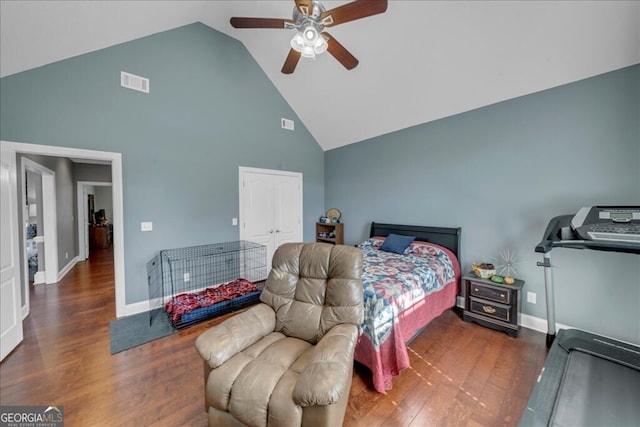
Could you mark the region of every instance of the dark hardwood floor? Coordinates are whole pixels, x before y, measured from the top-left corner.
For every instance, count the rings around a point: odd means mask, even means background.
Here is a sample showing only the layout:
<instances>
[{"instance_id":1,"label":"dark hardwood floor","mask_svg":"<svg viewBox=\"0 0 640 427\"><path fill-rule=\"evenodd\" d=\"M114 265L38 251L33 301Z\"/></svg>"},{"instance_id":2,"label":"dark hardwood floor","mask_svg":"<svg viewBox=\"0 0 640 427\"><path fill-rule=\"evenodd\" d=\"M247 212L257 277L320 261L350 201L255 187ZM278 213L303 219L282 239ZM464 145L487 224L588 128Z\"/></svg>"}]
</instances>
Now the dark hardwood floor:
<instances>
[{"instance_id":1,"label":"dark hardwood floor","mask_svg":"<svg viewBox=\"0 0 640 427\"><path fill-rule=\"evenodd\" d=\"M31 289L31 313L24 321L24 341L0 364L0 405L64 405L66 426L205 426L207 422L203 406L202 363L194 348L194 341L199 334L229 315L181 330L175 334L114 355L110 355L109 322L115 317L112 249L94 250L89 261L78 263L59 284L38 286ZM510 426L517 425L547 352L544 334L524 329L516 340L506 334L463 322L454 311L447 311L429 325L409 346L412 366L395 378L393 389L385 395L374 392L368 370L356 364L345 426Z\"/></svg>"}]
</instances>

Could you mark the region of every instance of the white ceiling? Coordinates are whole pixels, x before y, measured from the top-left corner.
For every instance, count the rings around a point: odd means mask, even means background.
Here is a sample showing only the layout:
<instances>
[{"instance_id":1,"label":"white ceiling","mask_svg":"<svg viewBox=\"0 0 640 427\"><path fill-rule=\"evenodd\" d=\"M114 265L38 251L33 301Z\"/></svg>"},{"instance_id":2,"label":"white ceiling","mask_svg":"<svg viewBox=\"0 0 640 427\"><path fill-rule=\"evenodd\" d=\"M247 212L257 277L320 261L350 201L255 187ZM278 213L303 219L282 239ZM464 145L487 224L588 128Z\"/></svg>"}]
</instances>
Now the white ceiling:
<instances>
[{"instance_id":1,"label":"white ceiling","mask_svg":"<svg viewBox=\"0 0 640 427\"><path fill-rule=\"evenodd\" d=\"M231 16L291 18L293 0L267 1L66 1L0 0L0 76L4 76L162 31L199 21L241 41L324 150L328 150L494 103L640 63L640 1L416 1L389 0L388 12L326 29L361 61L354 70L346 71L328 52L313 60L301 59L293 75L283 75L280 70L288 52L293 30L263 29L233 29L228 22ZM344 1L322 1L327 10L348 2Z\"/></svg>"}]
</instances>

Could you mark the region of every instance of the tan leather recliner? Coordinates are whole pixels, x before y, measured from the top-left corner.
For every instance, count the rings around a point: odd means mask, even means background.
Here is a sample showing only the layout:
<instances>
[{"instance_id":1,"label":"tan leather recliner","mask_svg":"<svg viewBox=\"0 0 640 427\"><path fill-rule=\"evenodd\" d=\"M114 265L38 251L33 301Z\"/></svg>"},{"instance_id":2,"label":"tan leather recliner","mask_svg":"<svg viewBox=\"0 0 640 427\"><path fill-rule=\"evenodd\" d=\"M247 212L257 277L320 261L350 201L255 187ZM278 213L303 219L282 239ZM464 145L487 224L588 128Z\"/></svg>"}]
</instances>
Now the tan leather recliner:
<instances>
[{"instance_id":1,"label":"tan leather recliner","mask_svg":"<svg viewBox=\"0 0 640 427\"><path fill-rule=\"evenodd\" d=\"M278 248L273 257L272 268L260 298L260 303L208 330L197 338L196 347L204 362L205 388L205 404L210 426L342 426L351 385L354 350L363 318L362 255L358 248L346 246L337 246L321 243L287 243Z\"/></svg>"}]
</instances>

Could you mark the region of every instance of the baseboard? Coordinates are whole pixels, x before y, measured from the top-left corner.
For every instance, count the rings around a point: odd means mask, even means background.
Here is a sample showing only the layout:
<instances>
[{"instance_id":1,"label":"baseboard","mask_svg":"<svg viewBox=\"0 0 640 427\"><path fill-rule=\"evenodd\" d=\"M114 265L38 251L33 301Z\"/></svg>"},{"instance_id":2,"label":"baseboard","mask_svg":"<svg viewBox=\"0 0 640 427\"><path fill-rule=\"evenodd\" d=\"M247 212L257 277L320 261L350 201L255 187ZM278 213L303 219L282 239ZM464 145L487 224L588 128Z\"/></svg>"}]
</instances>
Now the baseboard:
<instances>
[{"instance_id":1,"label":"baseboard","mask_svg":"<svg viewBox=\"0 0 640 427\"><path fill-rule=\"evenodd\" d=\"M531 329L538 332L547 333L547 320L530 315L521 313L519 316L518 323L521 327ZM461 296L457 296L457 307L464 310L464 298ZM556 332L561 329L573 329L573 327L567 325L556 323Z\"/></svg>"},{"instance_id":2,"label":"baseboard","mask_svg":"<svg viewBox=\"0 0 640 427\"><path fill-rule=\"evenodd\" d=\"M58 282L64 278L64 276L82 259L78 256L76 256L61 270L58 272L57 277L57 282Z\"/></svg>"},{"instance_id":3,"label":"baseboard","mask_svg":"<svg viewBox=\"0 0 640 427\"><path fill-rule=\"evenodd\" d=\"M118 316L118 318L132 315L148 311L151 309L151 301L147 300L148 301L137 302L139 303L127 304L125 306L122 315Z\"/></svg>"},{"instance_id":4,"label":"baseboard","mask_svg":"<svg viewBox=\"0 0 640 427\"><path fill-rule=\"evenodd\" d=\"M39 271L34 274L34 279L33 281L34 285L46 284L45 276L45 272L43 271Z\"/></svg>"},{"instance_id":5,"label":"baseboard","mask_svg":"<svg viewBox=\"0 0 640 427\"><path fill-rule=\"evenodd\" d=\"M525 314L521 314L519 318L519 322L520 326L540 332L545 333L549 332L547 327L548 323L546 319L539 318L531 315ZM556 323L556 332L562 329L574 329L574 327L567 325Z\"/></svg>"}]
</instances>

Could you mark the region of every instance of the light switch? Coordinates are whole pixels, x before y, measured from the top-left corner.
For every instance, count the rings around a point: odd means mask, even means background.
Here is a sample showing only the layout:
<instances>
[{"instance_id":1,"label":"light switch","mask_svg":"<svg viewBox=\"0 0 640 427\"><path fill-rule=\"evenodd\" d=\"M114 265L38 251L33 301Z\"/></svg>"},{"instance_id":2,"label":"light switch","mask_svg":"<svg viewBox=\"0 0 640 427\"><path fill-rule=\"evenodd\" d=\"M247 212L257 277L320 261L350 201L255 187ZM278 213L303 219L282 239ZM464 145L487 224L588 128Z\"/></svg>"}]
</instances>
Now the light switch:
<instances>
[{"instance_id":1,"label":"light switch","mask_svg":"<svg viewBox=\"0 0 640 427\"><path fill-rule=\"evenodd\" d=\"M152 223L153 222L141 222L141 231L152 231L153 228Z\"/></svg>"},{"instance_id":2,"label":"light switch","mask_svg":"<svg viewBox=\"0 0 640 427\"><path fill-rule=\"evenodd\" d=\"M236 218L232 218L232 224L233 226L237 226L238 224L238 219Z\"/></svg>"}]
</instances>

